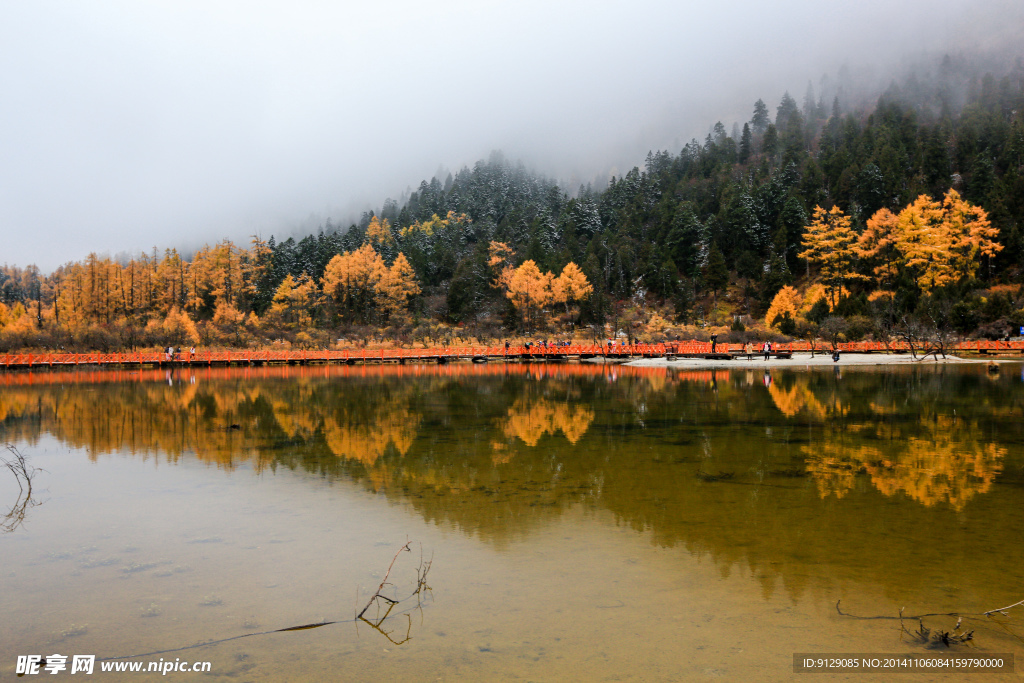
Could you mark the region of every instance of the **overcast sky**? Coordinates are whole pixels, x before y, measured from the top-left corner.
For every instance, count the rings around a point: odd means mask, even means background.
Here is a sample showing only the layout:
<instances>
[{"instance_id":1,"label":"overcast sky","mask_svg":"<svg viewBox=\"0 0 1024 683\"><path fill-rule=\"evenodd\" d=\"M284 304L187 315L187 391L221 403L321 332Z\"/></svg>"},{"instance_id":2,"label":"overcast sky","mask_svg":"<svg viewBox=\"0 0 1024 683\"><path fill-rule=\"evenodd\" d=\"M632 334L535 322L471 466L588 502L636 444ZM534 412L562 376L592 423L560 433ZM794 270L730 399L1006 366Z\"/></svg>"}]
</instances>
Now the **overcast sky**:
<instances>
[{"instance_id":1,"label":"overcast sky","mask_svg":"<svg viewBox=\"0 0 1024 683\"><path fill-rule=\"evenodd\" d=\"M252 233L286 235L327 218L344 222L417 184L442 166L455 171L497 150L569 185L639 165L650 148L677 149L691 137L703 138L711 123L744 121L759 96L773 109L786 88L800 101L808 83L845 65L877 74L925 52L992 42L1024 44L1020 0L846 0L630 1L486 0L284 2L0 0L0 263L37 264L45 271L94 251L111 255L159 247L190 247L228 237L245 242Z\"/></svg>"}]
</instances>

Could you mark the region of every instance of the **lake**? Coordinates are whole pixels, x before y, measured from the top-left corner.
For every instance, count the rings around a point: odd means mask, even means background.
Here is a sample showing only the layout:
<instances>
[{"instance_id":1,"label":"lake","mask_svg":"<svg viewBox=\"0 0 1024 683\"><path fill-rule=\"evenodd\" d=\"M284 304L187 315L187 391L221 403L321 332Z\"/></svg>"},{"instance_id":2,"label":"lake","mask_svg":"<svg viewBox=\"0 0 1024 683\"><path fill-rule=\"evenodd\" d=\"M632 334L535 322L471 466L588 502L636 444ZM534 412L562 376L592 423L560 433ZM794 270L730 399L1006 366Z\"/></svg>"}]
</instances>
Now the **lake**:
<instances>
[{"instance_id":1,"label":"lake","mask_svg":"<svg viewBox=\"0 0 1024 683\"><path fill-rule=\"evenodd\" d=\"M791 680L794 653L1015 653L1022 671L1024 605L991 618L979 614L1024 600L1024 374L1017 363L991 375L983 365L765 371L763 364L737 361L736 370L708 370L531 364L279 367L181 370L106 370L0 374L0 440L12 444L36 468L32 500L0 535L0 672L14 673L17 655L145 655L133 661L209 661L209 674L171 673L180 680ZM916 614L967 613L960 632L975 630L972 643L945 648L933 635L953 630L957 618ZM23 500L14 477L0 469L0 515ZM913 680L954 680L956 674L916 674ZM383 595L356 621L386 575ZM321 622L338 622L311 629L266 632ZM985 680L1021 680L1018 674L987 675ZM858 675L855 680L891 680L881 673ZM918 642L920 624L931 630L928 643Z\"/></svg>"}]
</instances>

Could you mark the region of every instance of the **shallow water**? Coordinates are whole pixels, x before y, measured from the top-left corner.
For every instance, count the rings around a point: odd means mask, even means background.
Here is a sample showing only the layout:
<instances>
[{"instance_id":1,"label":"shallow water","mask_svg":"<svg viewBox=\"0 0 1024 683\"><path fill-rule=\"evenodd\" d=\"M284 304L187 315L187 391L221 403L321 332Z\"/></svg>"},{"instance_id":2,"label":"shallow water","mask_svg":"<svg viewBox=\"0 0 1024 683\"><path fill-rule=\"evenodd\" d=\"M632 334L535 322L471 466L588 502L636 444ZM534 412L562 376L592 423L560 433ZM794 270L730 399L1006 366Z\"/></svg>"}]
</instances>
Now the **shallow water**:
<instances>
[{"instance_id":1,"label":"shallow water","mask_svg":"<svg viewBox=\"0 0 1024 683\"><path fill-rule=\"evenodd\" d=\"M23 523L0 537L0 671L12 673L17 654L96 654L101 657L148 653L320 621L340 621L317 629L260 635L144 658L211 662L213 678L249 680L790 680L793 652L928 652L899 631L898 620L842 617L834 605L860 616L987 611L1024 599L1024 374L1014 365L991 377L983 367L848 368L813 371L688 371L576 366L451 366L268 368L239 370L70 372L0 375L0 435L41 467ZM397 552L388 596L407 597L415 587L421 556L432 559L425 592L400 604L378 630L353 619L380 583ZM973 651L1022 653L1023 606L1005 618L964 620L976 632ZM0 476L0 513L19 493L13 479ZM956 618L928 617L926 626L950 630ZM956 677L914 674L915 681ZM397 553L408 538L414 553ZM1021 673L984 678L1020 680Z\"/></svg>"}]
</instances>

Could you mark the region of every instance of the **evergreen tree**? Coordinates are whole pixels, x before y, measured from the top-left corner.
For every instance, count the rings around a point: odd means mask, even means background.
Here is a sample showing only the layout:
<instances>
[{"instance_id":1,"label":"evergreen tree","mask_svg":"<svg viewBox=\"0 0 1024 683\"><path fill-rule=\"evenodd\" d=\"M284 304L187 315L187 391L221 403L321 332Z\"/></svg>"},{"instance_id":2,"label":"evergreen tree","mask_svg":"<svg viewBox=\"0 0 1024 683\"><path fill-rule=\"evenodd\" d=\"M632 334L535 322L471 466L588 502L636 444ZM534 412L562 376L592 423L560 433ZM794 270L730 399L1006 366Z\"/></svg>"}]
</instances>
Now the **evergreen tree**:
<instances>
[{"instance_id":1,"label":"evergreen tree","mask_svg":"<svg viewBox=\"0 0 1024 683\"><path fill-rule=\"evenodd\" d=\"M717 306L717 292L729 283L729 271L724 256L718 247L717 242L712 242L709 251L707 263L703 270L703 277L704 281L711 289Z\"/></svg>"},{"instance_id":2,"label":"evergreen tree","mask_svg":"<svg viewBox=\"0 0 1024 683\"><path fill-rule=\"evenodd\" d=\"M753 115L750 122L753 133L759 136L764 134L770 123L768 108L762 99L758 99L754 104Z\"/></svg>"},{"instance_id":3,"label":"evergreen tree","mask_svg":"<svg viewBox=\"0 0 1024 683\"><path fill-rule=\"evenodd\" d=\"M746 163L752 155L752 135L750 126L748 123L744 123L740 140L738 156L738 162L742 164Z\"/></svg>"}]
</instances>

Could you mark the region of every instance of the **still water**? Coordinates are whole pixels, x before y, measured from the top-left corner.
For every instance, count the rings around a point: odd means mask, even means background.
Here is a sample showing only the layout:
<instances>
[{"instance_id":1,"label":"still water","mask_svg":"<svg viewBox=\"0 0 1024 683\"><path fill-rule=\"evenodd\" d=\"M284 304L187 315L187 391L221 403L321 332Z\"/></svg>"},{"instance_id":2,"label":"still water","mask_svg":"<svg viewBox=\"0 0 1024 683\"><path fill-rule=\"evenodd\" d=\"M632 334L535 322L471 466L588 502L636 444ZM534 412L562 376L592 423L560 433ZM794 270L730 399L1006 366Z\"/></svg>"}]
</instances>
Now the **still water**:
<instances>
[{"instance_id":1,"label":"still water","mask_svg":"<svg viewBox=\"0 0 1024 683\"><path fill-rule=\"evenodd\" d=\"M762 366L725 371L580 366L452 365L37 373L0 375L0 440L13 444L37 468L31 504L0 538L0 673L13 675L17 654L147 655L135 661L210 661L210 674L169 674L178 680L791 680L794 652L916 653L930 650L901 631L897 614L980 613L1024 600L1024 385L1018 364L991 376L982 365L765 372ZM1016 652L1018 674L984 675L985 680L1021 680L1024 667L1024 606L1004 617L964 619L975 640L955 652ZM354 622L396 558L383 594L401 601L382 623L383 600ZM16 481L0 470L0 515L19 499ZM229 638L324 621L338 621L320 628ZM932 630L952 630L956 617L925 617ZM954 680L956 676L914 674L915 680Z\"/></svg>"}]
</instances>

